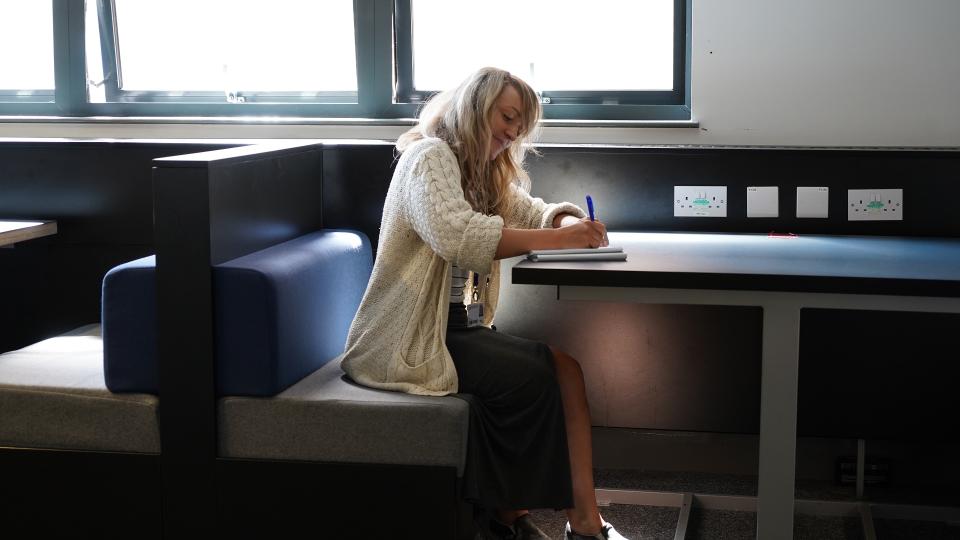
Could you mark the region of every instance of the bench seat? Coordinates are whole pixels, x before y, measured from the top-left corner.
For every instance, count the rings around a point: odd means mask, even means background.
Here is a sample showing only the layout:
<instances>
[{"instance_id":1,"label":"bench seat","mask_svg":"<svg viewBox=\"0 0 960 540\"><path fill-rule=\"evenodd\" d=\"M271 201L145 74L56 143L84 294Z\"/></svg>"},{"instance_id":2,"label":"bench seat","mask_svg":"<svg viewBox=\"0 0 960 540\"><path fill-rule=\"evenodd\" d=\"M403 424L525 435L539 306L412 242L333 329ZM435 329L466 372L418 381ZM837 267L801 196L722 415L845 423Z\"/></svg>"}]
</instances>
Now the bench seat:
<instances>
[{"instance_id":1,"label":"bench seat","mask_svg":"<svg viewBox=\"0 0 960 540\"><path fill-rule=\"evenodd\" d=\"M441 466L457 467L457 476L462 476L465 460L469 416L467 403L455 397L421 396L368 388L355 384L344 375L338 357L276 396L269 398L243 397L227 397L219 399L219 456L235 458Z\"/></svg>"},{"instance_id":2,"label":"bench seat","mask_svg":"<svg viewBox=\"0 0 960 540\"><path fill-rule=\"evenodd\" d=\"M18 350L0 354L0 445L13 447L143 453L160 453L157 396L137 393L116 394L109 391L104 383L103 345L99 324L91 324Z\"/></svg>"}]
</instances>

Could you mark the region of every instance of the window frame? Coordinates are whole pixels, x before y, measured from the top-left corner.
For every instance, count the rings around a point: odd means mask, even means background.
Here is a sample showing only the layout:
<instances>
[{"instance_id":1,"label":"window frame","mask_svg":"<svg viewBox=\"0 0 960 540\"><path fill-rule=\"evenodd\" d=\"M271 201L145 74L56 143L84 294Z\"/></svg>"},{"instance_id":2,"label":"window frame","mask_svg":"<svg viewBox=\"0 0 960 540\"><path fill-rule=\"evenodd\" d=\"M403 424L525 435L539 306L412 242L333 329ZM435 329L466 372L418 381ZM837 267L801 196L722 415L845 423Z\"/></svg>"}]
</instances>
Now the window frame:
<instances>
[{"instance_id":1,"label":"window frame","mask_svg":"<svg viewBox=\"0 0 960 540\"><path fill-rule=\"evenodd\" d=\"M116 47L116 27L112 0L98 0L89 7L103 9L99 18L101 57L107 103L89 103L85 33L85 0L50 0L53 5L55 84L52 102L28 101L29 96L6 102L0 94L0 115L68 117L127 117L216 118L275 117L284 122L321 119L392 123L415 118L427 93L411 94L412 62L410 0L353 0L357 81L358 89L353 103L306 102L298 92L241 94L250 99L244 103L228 103L221 92L170 93L121 91L116 73L121 73ZM547 125L589 125L593 121L603 124L654 121L690 121L690 0L673 0L675 4L674 58L675 90L659 96L648 95L642 103L635 102L636 93L626 92L623 96L607 93L606 97L630 103L604 104L591 92L547 92L542 95L551 102L543 105ZM318 92L314 97L341 102L344 96ZM33 94L49 99L50 92ZM270 103L256 101L269 95ZM184 95L193 102L184 102Z\"/></svg>"},{"instance_id":2,"label":"window frame","mask_svg":"<svg viewBox=\"0 0 960 540\"><path fill-rule=\"evenodd\" d=\"M689 98L689 31L690 25L689 14L690 0L673 0L674 7L673 90L667 91L552 91L539 89L544 112L544 119L567 120L689 120L691 116ZM394 0L396 47L396 100L401 103L423 103L439 89L415 89L413 82L413 45L412 33L413 25L412 0Z\"/></svg>"},{"instance_id":3,"label":"window frame","mask_svg":"<svg viewBox=\"0 0 960 540\"><path fill-rule=\"evenodd\" d=\"M55 90L21 89L22 90L0 88L0 103L9 104L29 103L38 104L46 104L55 102Z\"/></svg>"}]
</instances>

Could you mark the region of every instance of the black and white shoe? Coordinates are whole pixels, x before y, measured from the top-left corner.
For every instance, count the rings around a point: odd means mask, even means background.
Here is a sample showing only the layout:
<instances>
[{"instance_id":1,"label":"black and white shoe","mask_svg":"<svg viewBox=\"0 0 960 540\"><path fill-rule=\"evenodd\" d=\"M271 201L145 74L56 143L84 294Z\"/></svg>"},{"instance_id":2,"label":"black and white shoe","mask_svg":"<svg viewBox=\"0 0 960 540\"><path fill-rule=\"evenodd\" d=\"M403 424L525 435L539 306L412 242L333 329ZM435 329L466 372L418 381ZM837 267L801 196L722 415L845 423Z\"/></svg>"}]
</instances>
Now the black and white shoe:
<instances>
[{"instance_id":1,"label":"black and white shoe","mask_svg":"<svg viewBox=\"0 0 960 540\"><path fill-rule=\"evenodd\" d=\"M574 532L568 522L565 528L565 536L566 540L628 540L617 532L612 525L604 521L603 520L600 532L592 536L585 535Z\"/></svg>"}]
</instances>

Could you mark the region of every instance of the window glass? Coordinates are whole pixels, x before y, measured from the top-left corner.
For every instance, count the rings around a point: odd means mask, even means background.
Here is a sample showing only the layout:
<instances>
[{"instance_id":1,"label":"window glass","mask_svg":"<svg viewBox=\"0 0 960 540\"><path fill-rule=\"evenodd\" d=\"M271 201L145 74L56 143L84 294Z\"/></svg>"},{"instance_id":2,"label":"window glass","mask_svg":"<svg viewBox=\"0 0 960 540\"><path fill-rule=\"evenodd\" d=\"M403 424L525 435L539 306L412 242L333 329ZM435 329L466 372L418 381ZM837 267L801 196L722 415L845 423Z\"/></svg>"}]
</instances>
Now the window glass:
<instances>
[{"instance_id":1,"label":"window glass","mask_svg":"<svg viewBox=\"0 0 960 540\"><path fill-rule=\"evenodd\" d=\"M24 1L0 0L0 61L0 90L54 90L54 70L52 1Z\"/></svg>"},{"instance_id":2,"label":"window glass","mask_svg":"<svg viewBox=\"0 0 960 540\"><path fill-rule=\"evenodd\" d=\"M481 8L468 0L412 0L413 36L413 85L418 90L440 90L453 87L476 68L488 65L506 69L533 84L538 90L569 91L624 91L671 90L673 86L674 45L674 0L522 0L485 0Z\"/></svg>"},{"instance_id":3,"label":"window glass","mask_svg":"<svg viewBox=\"0 0 960 540\"><path fill-rule=\"evenodd\" d=\"M121 68L121 91L217 91L282 92L357 91L354 35L353 2L349 0L304 1L300 0L272 0L268 2L249 0L115 0L116 9L117 45Z\"/></svg>"}]
</instances>

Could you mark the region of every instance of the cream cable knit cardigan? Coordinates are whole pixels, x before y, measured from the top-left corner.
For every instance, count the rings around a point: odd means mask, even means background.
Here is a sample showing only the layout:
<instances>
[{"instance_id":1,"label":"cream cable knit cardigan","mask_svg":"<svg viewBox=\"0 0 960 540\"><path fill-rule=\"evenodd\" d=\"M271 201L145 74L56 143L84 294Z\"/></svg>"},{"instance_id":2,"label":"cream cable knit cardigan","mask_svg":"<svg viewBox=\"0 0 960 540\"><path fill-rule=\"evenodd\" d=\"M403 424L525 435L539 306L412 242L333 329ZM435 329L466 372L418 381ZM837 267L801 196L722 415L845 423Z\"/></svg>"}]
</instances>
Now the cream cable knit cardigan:
<instances>
[{"instance_id":1,"label":"cream cable knit cardigan","mask_svg":"<svg viewBox=\"0 0 960 540\"><path fill-rule=\"evenodd\" d=\"M505 218L475 213L464 197L457 159L448 145L439 139L427 138L414 144L403 153L396 167L384 205L377 256L367 288L348 334L342 368L354 381L367 386L424 395L444 395L458 391L457 372L445 344L449 300L451 263L481 274L490 274L490 284L481 299L485 304L485 324L491 324L496 307L499 289L499 263L494 256L504 228L548 228L557 214L565 212L582 218L583 210L570 203L548 204L514 186L509 193L510 201Z\"/></svg>"}]
</instances>

